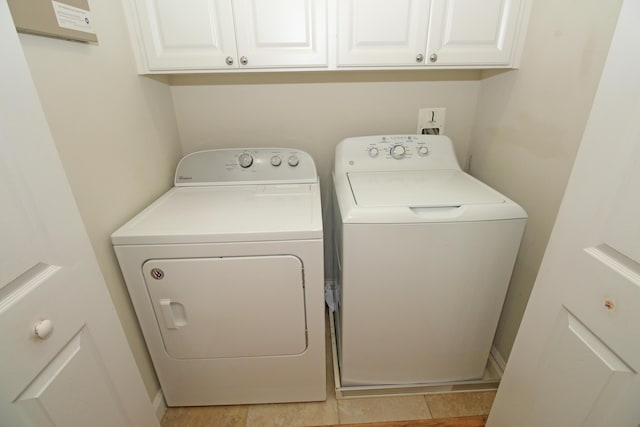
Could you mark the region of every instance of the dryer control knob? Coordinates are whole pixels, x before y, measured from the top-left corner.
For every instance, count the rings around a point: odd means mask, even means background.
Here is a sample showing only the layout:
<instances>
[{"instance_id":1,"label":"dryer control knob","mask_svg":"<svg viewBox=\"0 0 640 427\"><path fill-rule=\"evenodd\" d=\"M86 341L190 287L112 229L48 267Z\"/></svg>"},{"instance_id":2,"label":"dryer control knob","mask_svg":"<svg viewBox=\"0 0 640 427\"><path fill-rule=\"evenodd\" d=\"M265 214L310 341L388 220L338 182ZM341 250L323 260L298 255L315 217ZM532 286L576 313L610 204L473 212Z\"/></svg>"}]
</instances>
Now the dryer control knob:
<instances>
[{"instance_id":1,"label":"dryer control knob","mask_svg":"<svg viewBox=\"0 0 640 427\"><path fill-rule=\"evenodd\" d=\"M239 165L243 168L247 168L251 166L253 163L253 157L248 153L244 153L239 156L238 161Z\"/></svg>"},{"instance_id":2,"label":"dryer control knob","mask_svg":"<svg viewBox=\"0 0 640 427\"><path fill-rule=\"evenodd\" d=\"M395 145L390 148L390 152L391 156L395 159L401 159L405 157L406 151L405 147L401 145Z\"/></svg>"},{"instance_id":3,"label":"dryer control knob","mask_svg":"<svg viewBox=\"0 0 640 427\"><path fill-rule=\"evenodd\" d=\"M282 159L277 155L273 155L275 156L272 156L270 161L271 165L276 167L281 165L282 161Z\"/></svg>"},{"instance_id":4,"label":"dryer control knob","mask_svg":"<svg viewBox=\"0 0 640 427\"><path fill-rule=\"evenodd\" d=\"M427 147L426 146L422 146L418 148L418 154L423 157L428 155L429 153L429 151Z\"/></svg>"},{"instance_id":5,"label":"dryer control knob","mask_svg":"<svg viewBox=\"0 0 640 427\"><path fill-rule=\"evenodd\" d=\"M379 153L379 151L377 147L370 147L368 151L369 156L373 158L377 157Z\"/></svg>"},{"instance_id":6,"label":"dryer control knob","mask_svg":"<svg viewBox=\"0 0 640 427\"><path fill-rule=\"evenodd\" d=\"M298 166L299 162L299 158L295 155L291 155L288 159L288 164L293 167L294 167Z\"/></svg>"}]
</instances>

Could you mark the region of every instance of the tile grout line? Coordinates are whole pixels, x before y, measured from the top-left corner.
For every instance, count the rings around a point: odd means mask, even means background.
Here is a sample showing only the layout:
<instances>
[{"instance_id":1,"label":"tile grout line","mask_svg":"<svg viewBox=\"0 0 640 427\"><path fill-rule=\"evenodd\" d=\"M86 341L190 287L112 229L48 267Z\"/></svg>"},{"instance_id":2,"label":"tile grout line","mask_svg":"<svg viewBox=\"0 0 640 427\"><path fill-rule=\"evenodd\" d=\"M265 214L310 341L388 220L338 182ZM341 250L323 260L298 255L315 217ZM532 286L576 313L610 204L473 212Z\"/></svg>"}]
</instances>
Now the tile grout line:
<instances>
[{"instance_id":1,"label":"tile grout line","mask_svg":"<svg viewBox=\"0 0 640 427\"><path fill-rule=\"evenodd\" d=\"M423 398L427 407L427 409L429 413L430 418L433 419L433 415L430 407L428 401L426 393L425 395L422 395Z\"/></svg>"}]
</instances>

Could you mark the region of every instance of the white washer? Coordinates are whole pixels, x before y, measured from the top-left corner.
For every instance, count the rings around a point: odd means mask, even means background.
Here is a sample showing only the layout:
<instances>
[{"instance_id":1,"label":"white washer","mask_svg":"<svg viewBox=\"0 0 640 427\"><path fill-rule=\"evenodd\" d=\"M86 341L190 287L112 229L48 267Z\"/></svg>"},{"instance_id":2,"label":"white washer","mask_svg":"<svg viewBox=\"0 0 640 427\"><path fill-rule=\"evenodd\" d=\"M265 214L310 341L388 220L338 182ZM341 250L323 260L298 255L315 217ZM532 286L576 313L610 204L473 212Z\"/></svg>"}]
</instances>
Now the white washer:
<instances>
[{"instance_id":1,"label":"white washer","mask_svg":"<svg viewBox=\"0 0 640 427\"><path fill-rule=\"evenodd\" d=\"M174 187L113 234L112 241L143 333L168 406L211 405L325 400L326 396L324 295L323 286L323 240L319 182L312 157L300 150L274 148L270 149L212 150L193 153L183 158L177 168Z\"/></svg>"},{"instance_id":2,"label":"white washer","mask_svg":"<svg viewBox=\"0 0 640 427\"><path fill-rule=\"evenodd\" d=\"M393 135L350 138L343 141L336 148L334 176L334 220L338 283L336 321L341 380L342 386L436 383L477 379L483 375L525 225L526 215L522 208L501 194L462 171L457 162L451 141L445 136L416 135L406 136Z\"/></svg>"}]
</instances>

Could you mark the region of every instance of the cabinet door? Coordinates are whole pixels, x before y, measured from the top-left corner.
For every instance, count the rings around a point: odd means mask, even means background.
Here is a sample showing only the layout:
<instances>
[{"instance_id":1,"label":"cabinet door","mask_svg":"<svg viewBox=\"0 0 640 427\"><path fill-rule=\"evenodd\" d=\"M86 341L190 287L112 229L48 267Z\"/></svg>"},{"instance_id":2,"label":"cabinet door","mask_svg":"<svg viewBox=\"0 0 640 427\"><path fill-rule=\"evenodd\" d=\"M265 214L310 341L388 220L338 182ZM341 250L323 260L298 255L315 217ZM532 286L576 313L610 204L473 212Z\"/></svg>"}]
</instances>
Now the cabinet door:
<instances>
[{"instance_id":1,"label":"cabinet door","mask_svg":"<svg viewBox=\"0 0 640 427\"><path fill-rule=\"evenodd\" d=\"M137 17L141 40L146 57L146 63L149 71L233 68L237 66L235 41L231 0L192 0L185 2L170 0L133 0Z\"/></svg>"},{"instance_id":2,"label":"cabinet door","mask_svg":"<svg viewBox=\"0 0 640 427\"><path fill-rule=\"evenodd\" d=\"M430 0L339 0L338 5L338 66L416 66L424 64L424 58L427 36Z\"/></svg>"},{"instance_id":3,"label":"cabinet door","mask_svg":"<svg viewBox=\"0 0 640 427\"><path fill-rule=\"evenodd\" d=\"M285 67L306 67L327 66L327 0L234 0L233 6L235 29L239 56L240 68Z\"/></svg>"},{"instance_id":4,"label":"cabinet door","mask_svg":"<svg viewBox=\"0 0 640 427\"><path fill-rule=\"evenodd\" d=\"M427 51L427 63L431 65L467 65L471 66L496 65L510 65L515 41L518 34L519 22L526 0L432 0L429 37Z\"/></svg>"}]
</instances>

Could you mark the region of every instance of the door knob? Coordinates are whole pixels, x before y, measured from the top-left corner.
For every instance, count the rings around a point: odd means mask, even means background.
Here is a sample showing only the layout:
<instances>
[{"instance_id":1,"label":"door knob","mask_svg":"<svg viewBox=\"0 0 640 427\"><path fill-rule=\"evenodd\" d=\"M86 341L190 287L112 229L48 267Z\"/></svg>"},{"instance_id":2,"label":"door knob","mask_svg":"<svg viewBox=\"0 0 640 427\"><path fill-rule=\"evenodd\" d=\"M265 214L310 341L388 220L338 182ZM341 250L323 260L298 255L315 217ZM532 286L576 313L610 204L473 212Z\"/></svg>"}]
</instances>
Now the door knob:
<instances>
[{"instance_id":1,"label":"door knob","mask_svg":"<svg viewBox=\"0 0 640 427\"><path fill-rule=\"evenodd\" d=\"M35 324L34 329L34 335L40 339L43 340L49 337L53 330L53 324L51 320L47 319L39 322Z\"/></svg>"}]
</instances>

